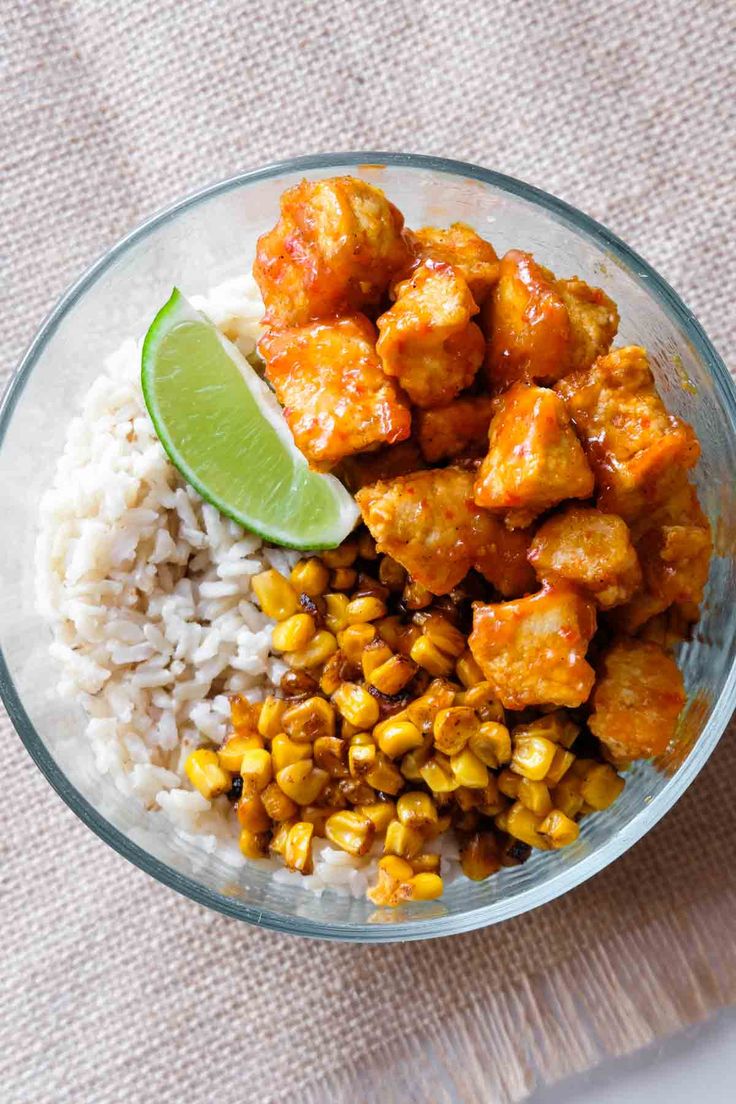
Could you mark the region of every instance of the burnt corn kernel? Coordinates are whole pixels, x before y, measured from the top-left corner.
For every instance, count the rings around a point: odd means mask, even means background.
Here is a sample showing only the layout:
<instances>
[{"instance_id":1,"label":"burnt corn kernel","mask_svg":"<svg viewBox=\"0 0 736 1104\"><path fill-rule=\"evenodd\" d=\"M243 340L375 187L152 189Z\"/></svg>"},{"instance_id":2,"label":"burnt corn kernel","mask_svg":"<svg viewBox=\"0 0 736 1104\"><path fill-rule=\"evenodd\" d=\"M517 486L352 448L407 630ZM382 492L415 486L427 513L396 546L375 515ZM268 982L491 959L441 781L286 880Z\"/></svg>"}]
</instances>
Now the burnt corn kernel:
<instances>
[{"instance_id":1,"label":"burnt corn kernel","mask_svg":"<svg viewBox=\"0 0 736 1104\"><path fill-rule=\"evenodd\" d=\"M240 800L243 790L243 779L239 774L233 777L231 788L227 793L227 797L230 802L236 802Z\"/></svg>"}]
</instances>

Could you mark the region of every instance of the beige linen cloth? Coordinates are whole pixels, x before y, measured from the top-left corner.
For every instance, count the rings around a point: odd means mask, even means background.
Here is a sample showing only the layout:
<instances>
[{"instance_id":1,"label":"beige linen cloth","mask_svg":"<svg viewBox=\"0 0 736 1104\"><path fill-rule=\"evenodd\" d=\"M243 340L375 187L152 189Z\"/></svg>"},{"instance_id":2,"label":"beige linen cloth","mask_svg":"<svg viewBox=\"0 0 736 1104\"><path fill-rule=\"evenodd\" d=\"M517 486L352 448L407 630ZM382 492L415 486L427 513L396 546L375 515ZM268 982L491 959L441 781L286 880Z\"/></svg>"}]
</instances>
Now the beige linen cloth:
<instances>
[{"instance_id":1,"label":"beige linen cloth","mask_svg":"<svg viewBox=\"0 0 736 1104\"><path fill-rule=\"evenodd\" d=\"M685 297L727 359L734 336L734 133L736 9L730 0L633 0L623 3L404 0L232 3L190 0L115 3L92 0L2 0L1 184L2 188L2 363L9 372L46 311L80 270L151 211L210 181L290 154L343 149L413 150L473 160L540 185L602 220L650 260ZM128 865L74 819L32 764L4 718L1 731L0 1098L7 1104L206 1104L300 1104L389 1102L502 1104L600 1060L641 1046L736 1000L736 750L729 735L678 807L639 845L593 881L536 912L501 926L439 942L372 947L312 943L253 929L206 911Z\"/></svg>"}]
</instances>

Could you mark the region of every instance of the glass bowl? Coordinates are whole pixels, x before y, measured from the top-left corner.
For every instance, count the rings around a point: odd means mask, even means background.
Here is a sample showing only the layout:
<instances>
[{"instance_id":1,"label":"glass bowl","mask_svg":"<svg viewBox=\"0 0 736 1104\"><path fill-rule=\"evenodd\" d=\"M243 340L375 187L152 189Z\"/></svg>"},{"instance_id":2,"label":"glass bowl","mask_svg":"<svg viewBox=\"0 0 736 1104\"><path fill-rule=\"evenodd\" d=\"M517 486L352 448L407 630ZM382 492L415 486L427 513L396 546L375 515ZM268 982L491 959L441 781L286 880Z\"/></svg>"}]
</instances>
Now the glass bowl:
<instances>
[{"instance_id":1,"label":"glass bowl","mask_svg":"<svg viewBox=\"0 0 736 1104\"><path fill-rule=\"evenodd\" d=\"M604 868L651 829L690 784L712 752L732 712L736 697L735 622L729 597L736 587L736 489L736 391L724 365L692 314L656 272L610 232L570 206L530 186L476 166L429 157L373 152L307 157L253 171L208 188L158 214L111 249L66 294L43 325L6 391L0 417L0 691L11 717L28 750L55 789L80 818L119 853L161 881L219 912L268 928L301 935L360 941L418 939L467 931L510 918L551 900ZM695 477L716 537L716 550L696 638L679 649L689 697L675 752L657 763L640 763L631 771L623 796L609 811L585 819L578 843L562 851L535 855L524 866L503 871L484 883L454 882L440 901L378 911L366 900L310 893L275 882L255 864L239 874L173 833L143 831L113 783L98 774L82 731L83 713L55 693L56 674L48 653L49 629L34 608L33 562L39 497L50 481L67 427L106 356L130 335L141 335L175 283L186 293L200 292L243 271L251 263L256 237L276 220L280 192L305 176L320 177L351 172L383 187L412 226L468 221L501 252L513 246L529 250L562 277L574 275L603 286L619 305L622 320L618 340L647 346L667 407L692 423L704 450Z\"/></svg>"}]
</instances>

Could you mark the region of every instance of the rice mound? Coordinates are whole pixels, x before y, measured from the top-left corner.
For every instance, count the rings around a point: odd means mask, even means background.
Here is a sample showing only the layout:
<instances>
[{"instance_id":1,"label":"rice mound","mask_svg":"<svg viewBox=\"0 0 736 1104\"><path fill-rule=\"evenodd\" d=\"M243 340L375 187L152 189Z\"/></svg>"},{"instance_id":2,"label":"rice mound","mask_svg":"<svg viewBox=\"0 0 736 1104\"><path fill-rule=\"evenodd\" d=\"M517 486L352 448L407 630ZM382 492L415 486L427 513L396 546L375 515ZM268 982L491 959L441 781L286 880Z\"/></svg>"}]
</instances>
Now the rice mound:
<instances>
[{"instance_id":1,"label":"rice mound","mask_svg":"<svg viewBox=\"0 0 736 1104\"><path fill-rule=\"evenodd\" d=\"M61 670L59 693L81 704L89 718L85 730L100 774L110 775L119 791L139 804L142 825L149 818L166 818L181 837L237 866L246 863L237 846L238 823L225 796L209 802L190 786L182 765L194 746L222 742L228 730L229 694L240 692L258 700L277 686L286 666L270 652L273 622L262 613L252 597L251 577L269 566L288 574L299 554L268 545L219 513L182 480L158 441L144 403L140 385L141 343L129 338L108 360L85 396L80 415L71 421L52 487L42 497L36 556L37 602L54 631L50 651ZM259 336L262 305L254 281L247 276L230 281L191 301L249 356ZM315 839L313 875L306 877L272 863L275 879L320 892L326 888L361 898L374 875L376 856L358 859ZM447 859L457 858L456 845L447 839L442 849Z\"/></svg>"}]
</instances>

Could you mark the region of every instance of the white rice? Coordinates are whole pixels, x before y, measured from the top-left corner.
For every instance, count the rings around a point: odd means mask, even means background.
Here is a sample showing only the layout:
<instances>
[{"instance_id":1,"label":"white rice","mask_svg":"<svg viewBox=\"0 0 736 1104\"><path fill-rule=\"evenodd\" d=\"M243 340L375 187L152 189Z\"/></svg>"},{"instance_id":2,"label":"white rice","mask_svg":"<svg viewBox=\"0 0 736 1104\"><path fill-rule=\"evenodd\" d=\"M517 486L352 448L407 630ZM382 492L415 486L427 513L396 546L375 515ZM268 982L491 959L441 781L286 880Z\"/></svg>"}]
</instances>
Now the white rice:
<instances>
[{"instance_id":1,"label":"white rice","mask_svg":"<svg viewBox=\"0 0 736 1104\"><path fill-rule=\"evenodd\" d=\"M277 685L286 668L270 651L272 623L259 609L251 593L251 576L270 566L287 573L299 554L269 546L221 515L180 478L157 439L144 404L140 386L140 342L129 339L109 359L84 398L80 415L71 422L53 483L42 499L36 557L37 603L54 630L50 651L60 668L59 693L81 704L89 717L85 731L100 774L110 776L118 790L141 803L141 831L147 820L165 818L182 839L208 854L218 849L229 862L246 863L237 848L238 823L226 798L208 801L190 787L182 765L194 746L221 742L228 732L229 694L239 692L258 700ZM193 300L247 356L253 351L260 332L261 300L250 276L230 281ZM314 846L314 873L307 877L275 866L273 879L321 893L326 889L360 898L375 875L376 858L355 859L317 839ZM455 841L443 840L443 876L457 857Z\"/></svg>"}]
</instances>

